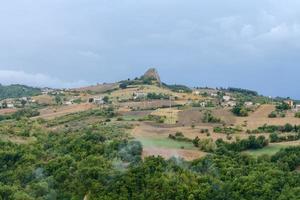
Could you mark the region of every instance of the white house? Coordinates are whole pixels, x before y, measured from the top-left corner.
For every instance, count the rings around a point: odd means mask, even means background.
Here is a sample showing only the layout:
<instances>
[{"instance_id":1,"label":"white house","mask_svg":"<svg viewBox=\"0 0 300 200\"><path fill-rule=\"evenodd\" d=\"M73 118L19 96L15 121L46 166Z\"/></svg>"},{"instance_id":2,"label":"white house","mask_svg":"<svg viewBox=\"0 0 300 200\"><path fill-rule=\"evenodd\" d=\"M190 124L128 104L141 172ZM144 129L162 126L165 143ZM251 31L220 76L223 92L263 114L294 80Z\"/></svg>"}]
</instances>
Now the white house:
<instances>
[{"instance_id":1,"label":"white house","mask_svg":"<svg viewBox=\"0 0 300 200\"><path fill-rule=\"evenodd\" d=\"M227 107L233 107L237 105L238 104L234 101L229 101L222 103L222 106Z\"/></svg>"},{"instance_id":2,"label":"white house","mask_svg":"<svg viewBox=\"0 0 300 200\"><path fill-rule=\"evenodd\" d=\"M200 95L200 91L196 90L192 92L194 93L192 94L199 95Z\"/></svg>"},{"instance_id":3,"label":"white house","mask_svg":"<svg viewBox=\"0 0 300 200\"><path fill-rule=\"evenodd\" d=\"M103 99L103 97L96 97L98 98L94 98L94 103L100 105L105 103Z\"/></svg>"},{"instance_id":4,"label":"white house","mask_svg":"<svg viewBox=\"0 0 300 200\"><path fill-rule=\"evenodd\" d=\"M298 105L295 105L294 110L294 112L300 112L300 104L296 104Z\"/></svg>"},{"instance_id":5,"label":"white house","mask_svg":"<svg viewBox=\"0 0 300 200\"><path fill-rule=\"evenodd\" d=\"M223 96L223 100L227 102L231 100L231 97L229 96Z\"/></svg>"},{"instance_id":6,"label":"white house","mask_svg":"<svg viewBox=\"0 0 300 200\"><path fill-rule=\"evenodd\" d=\"M28 97L24 97L20 98L21 102L22 100L27 102L29 99Z\"/></svg>"},{"instance_id":7,"label":"white house","mask_svg":"<svg viewBox=\"0 0 300 200\"><path fill-rule=\"evenodd\" d=\"M254 105L253 102L246 102L244 104L246 107L250 107Z\"/></svg>"},{"instance_id":8,"label":"white house","mask_svg":"<svg viewBox=\"0 0 300 200\"><path fill-rule=\"evenodd\" d=\"M14 104L10 103L7 103L7 108L14 108Z\"/></svg>"},{"instance_id":9,"label":"white house","mask_svg":"<svg viewBox=\"0 0 300 200\"><path fill-rule=\"evenodd\" d=\"M216 93L211 93L211 95L210 93L211 97L217 97L219 95Z\"/></svg>"},{"instance_id":10,"label":"white house","mask_svg":"<svg viewBox=\"0 0 300 200\"><path fill-rule=\"evenodd\" d=\"M138 99L142 99L147 97L147 94L142 92L136 92L133 94L133 98L134 100Z\"/></svg>"},{"instance_id":11,"label":"white house","mask_svg":"<svg viewBox=\"0 0 300 200\"><path fill-rule=\"evenodd\" d=\"M68 105L72 105L74 103L71 101L67 101L63 104Z\"/></svg>"}]
</instances>

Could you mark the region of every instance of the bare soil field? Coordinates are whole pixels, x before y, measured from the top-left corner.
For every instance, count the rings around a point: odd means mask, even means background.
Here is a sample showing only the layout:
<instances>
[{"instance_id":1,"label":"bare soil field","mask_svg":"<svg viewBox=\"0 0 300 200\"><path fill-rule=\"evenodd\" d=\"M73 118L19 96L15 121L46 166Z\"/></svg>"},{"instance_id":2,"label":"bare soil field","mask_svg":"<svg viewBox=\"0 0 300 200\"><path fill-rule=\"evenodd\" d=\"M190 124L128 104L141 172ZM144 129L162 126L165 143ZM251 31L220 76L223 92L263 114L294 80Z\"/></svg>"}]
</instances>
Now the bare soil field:
<instances>
[{"instance_id":1,"label":"bare soil field","mask_svg":"<svg viewBox=\"0 0 300 200\"><path fill-rule=\"evenodd\" d=\"M87 103L83 103L85 104L75 104L67 106L51 107L39 110L40 111L40 115L36 117L33 118L36 118L53 119L53 118L76 112L78 112L88 110L96 107L96 105Z\"/></svg>"},{"instance_id":2,"label":"bare soil field","mask_svg":"<svg viewBox=\"0 0 300 200\"><path fill-rule=\"evenodd\" d=\"M33 99L39 103L40 104L45 104L50 105L54 104L53 97L52 97L48 95L38 95L40 96L35 96L31 98Z\"/></svg>"},{"instance_id":3,"label":"bare soil field","mask_svg":"<svg viewBox=\"0 0 300 200\"><path fill-rule=\"evenodd\" d=\"M265 124L272 125L284 125L287 123L289 123L293 125L300 125L300 118L296 118L294 117L294 113L290 112L288 112L284 118L279 118L281 117L275 118L268 118L268 114L275 110L275 106L273 105L261 105L256 111L252 113L247 117L236 117L237 121L236 120L236 125L242 125L246 120L247 122L247 128L250 129L255 129Z\"/></svg>"},{"instance_id":4,"label":"bare soil field","mask_svg":"<svg viewBox=\"0 0 300 200\"><path fill-rule=\"evenodd\" d=\"M216 133L213 132L213 127L208 125L209 126L197 126L194 128L185 126L165 127L153 126L147 123L141 122L132 130L132 136L138 139L141 138L148 138L152 139L155 138L159 138L163 139L168 138L169 134L174 134L177 132L182 132L184 136L190 139L193 139L198 136L201 139L205 139L212 138L214 141L220 138L227 140L226 138L226 134ZM208 129L210 133L210 136L208 136L204 133L199 132L202 129ZM233 136L238 136L243 138L249 136L248 134L234 134Z\"/></svg>"},{"instance_id":5,"label":"bare soil field","mask_svg":"<svg viewBox=\"0 0 300 200\"><path fill-rule=\"evenodd\" d=\"M236 123L236 116L234 116L234 114L229 110L231 109L226 108L224 109L216 109L212 110L213 117L214 116L220 118L222 121L226 123L226 125L231 125Z\"/></svg>"},{"instance_id":6,"label":"bare soil field","mask_svg":"<svg viewBox=\"0 0 300 200\"><path fill-rule=\"evenodd\" d=\"M202 119L203 117L203 113L202 111L201 113L199 108L190 108L192 109L187 109L182 111L178 113L178 124L182 126L191 126L192 124L197 125L203 125Z\"/></svg>"},{"instance_id":7,"label":"bare soil field","mask_svg":"<svg viewBox=\"0 0 300 200\"><path fill-rule=\"evenodd\" d=\"M13 113L17 111L17 109L13 108L7 108L3 109L0 109L0 115L9 114Z\"/></svg>"},{"instance_id":8,"label":"bare soil field","mask_svg":"<svg viewBox=\"0 0 300 200\"><path fill-rule=\"evenodd\" d=\"M118 106L133 109L144 109L142 110L150 109L154 109L167 106L170 106L170 101L168 100L152 100L150 101L133 102L129 102L119 103L117 104ZM172 106L179 105L176 102L172 101L171 104Z\"/></svg>"},{"instance_id":9,"label":"bare soil field","mask_svg":"<svg viewBox=\"0 0 300 200\"><path fill-rule=\"evenodd\" d=\"M142 157L144 158L150 156L160 156L166 159L168 159L172 157L181 158L183 158L188 161L194 160L206 156L204 155L208 155L204 152L203 152L196 150L177 149L160 148L154 147L156 148L147 147L143 149L143 152Z\"/></svg>"}]
</instances>

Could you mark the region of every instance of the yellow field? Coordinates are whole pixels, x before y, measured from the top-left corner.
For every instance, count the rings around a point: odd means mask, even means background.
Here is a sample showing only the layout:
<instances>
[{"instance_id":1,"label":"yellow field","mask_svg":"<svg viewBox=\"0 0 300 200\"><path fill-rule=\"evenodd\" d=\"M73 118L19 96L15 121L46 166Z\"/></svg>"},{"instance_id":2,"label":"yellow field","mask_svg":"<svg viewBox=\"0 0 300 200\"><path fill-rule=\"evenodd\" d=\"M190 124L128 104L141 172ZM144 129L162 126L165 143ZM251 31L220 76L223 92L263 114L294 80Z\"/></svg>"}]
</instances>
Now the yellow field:
<instances>
[{"instance_id":1,"label":"yellow field","mask_svg":"<svg viewBox=\"0 0 300 200\"><path fill-rule=\"evenodd\" d=\"M37 96L31 98L33 99L39 103L40 104L46 104L50 105L54 104L53 97L52 97L48 95L41 95Z\"/></svg>"},{"instance_id":2,"label":"yellow field","mask_svg":"<svg viewBox=\"0 0 300 200\"><path fill-rule=\"evenodd\" d=\"M178 112L180 112L180 110L171 108L164 108L162 109L158 109L152 112L151 115L161 116L162 117L166 117L165 122L163 123L170 124L176 124L176 123L178 120Z\"/></svg>"},{"instance_id":3,"label":"yellow field","mask_svg":"<svg viewBox=\"0 0 300 200\"><path fill-rule=\"evenodd\" d=\"M291 111L287 112L286 117L282 118L278 117L279 118L269 118L268 116L271 112L275 110L275 106L274 105L266 104L268 105L263 105L259 107L256 111L252 113L247 117L237 117L236 120L236 125L242 125L246 120L247 122L247 129L255 129L265 124L272 125L284 125L288 123L292 124L293 125L300 125L300 118L295 118L293 113Z\"/></svg>"},{"instance_id":4,"label":"yellow field","mask_svg":"<svg viewBox=\"0 0 300 200\"><path fill-rule=\"evenodd\" d=\"M201 96L193 94L179 93L173 92L165 88L160 87L153 85L143 85L139 86L135 86L129 87L127 89L119 90L115 91L111 93L111 97L115 100L119 99L119 100L123 99L124 100L132 99L134 92L147 93L145 94L153 92L154 93L160 93L173 96L174 97L176 97L181 100L185 100L189 99L194 100L199 100L203 99Z\"/></svg>"}]
</instances>

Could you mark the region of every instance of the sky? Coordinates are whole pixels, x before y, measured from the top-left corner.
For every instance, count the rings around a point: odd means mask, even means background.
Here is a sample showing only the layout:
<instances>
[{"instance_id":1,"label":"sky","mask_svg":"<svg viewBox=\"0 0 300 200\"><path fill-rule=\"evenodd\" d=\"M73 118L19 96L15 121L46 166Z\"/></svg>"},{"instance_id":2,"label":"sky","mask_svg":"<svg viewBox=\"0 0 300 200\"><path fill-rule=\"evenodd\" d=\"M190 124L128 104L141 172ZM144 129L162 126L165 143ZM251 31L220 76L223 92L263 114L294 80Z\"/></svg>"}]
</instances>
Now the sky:
<instances>
[{"instance_id":1,"label":"sky","mask_svg":"<svg viewBox=\"0 0 300 200\"><path fill-rule=\"evenodd\" d=\"M19 83L36 86L62 87L66 88L106 82L112 82L140 76L150 67L155 67L159 72L163 81L170 84L185 84L189 86L228 87L239 87L255 90L264 95L290 97L300 99L299 77L300 73L300 0L294 0L187 0L10 0L1 2L0 13L0 83L5 84Z\"/></svg>"}]
</instances>

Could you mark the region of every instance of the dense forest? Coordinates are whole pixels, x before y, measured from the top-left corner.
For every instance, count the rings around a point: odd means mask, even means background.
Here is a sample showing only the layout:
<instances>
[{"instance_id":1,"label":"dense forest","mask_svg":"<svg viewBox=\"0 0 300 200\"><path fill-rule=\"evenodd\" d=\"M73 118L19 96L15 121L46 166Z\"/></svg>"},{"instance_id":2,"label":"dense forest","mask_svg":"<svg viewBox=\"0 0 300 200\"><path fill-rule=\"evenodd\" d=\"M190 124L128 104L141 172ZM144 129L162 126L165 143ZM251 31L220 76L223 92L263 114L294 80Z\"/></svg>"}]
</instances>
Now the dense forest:
<instances>
[{"instance_id":1,"label":"dense forest","mask_svg":"<svg viewBox=\"0 0 300 200\"><path fill-rule=\"evenodd\" d=\"M0 84L0 100L8 98L17 98L27 96L33 96L41 94L41 90L38 88L31 87L23 85L16 84L12 85L6 86Z\"/></svg>"},{"instance_id":2,"label":"dense forest","mask_svg":"<svg viewBox=\"0 0 300 200\"><path fill-rule=\"evenodd\" d=\"M33 120L22 118L11 121L1 122L0 134L9 134L35 139L29 144L18 144L2 140L0 144L0 200L81 200L85 197L89 200L143 199L190 200L242 200L276 200L299 200L300 194L300 174L295 170L300 164L300 147L292 147L282 150L273 156L263 156L256 158L242 153L232 145L221 143L213 154L209 154L205 157L191 162L187 162L175 157L168 160L158 157L141 158L142 146L139 142L130 139L126 131L130 126L123 124L112 124L105 122L114 115L113 110L109 109L74 114L48 121L39 119ZM91 116L98 117L103 121L87 125L83 124L84 119ZM68 125L77 121L80 127ZM252 142L246 144L257 144Z\"/></svg>"}]
</instances>

